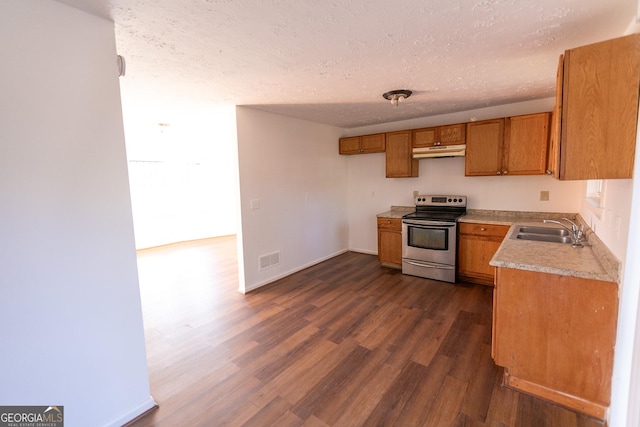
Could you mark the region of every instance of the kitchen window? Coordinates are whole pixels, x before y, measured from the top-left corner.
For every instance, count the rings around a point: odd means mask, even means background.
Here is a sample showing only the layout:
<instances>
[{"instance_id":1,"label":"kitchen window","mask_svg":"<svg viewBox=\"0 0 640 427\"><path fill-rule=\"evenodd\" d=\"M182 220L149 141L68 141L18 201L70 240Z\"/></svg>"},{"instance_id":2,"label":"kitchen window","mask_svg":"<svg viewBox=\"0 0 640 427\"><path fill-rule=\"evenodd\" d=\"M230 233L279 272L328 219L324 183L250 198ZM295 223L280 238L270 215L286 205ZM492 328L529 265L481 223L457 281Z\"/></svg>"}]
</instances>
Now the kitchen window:
<instances>
[{"instance_id":1,"label":"kitchen window","mask_svg":"<svg viewBox=\"0 0 640 427\"><path fill-rule=\"evenodd\" d=\"M587 203L588 208L592 211L594 215L600 219L603 211L604 211L604 199L605 185L604 180L587 180L585 199Z\"/></svg>"}]
</instances>

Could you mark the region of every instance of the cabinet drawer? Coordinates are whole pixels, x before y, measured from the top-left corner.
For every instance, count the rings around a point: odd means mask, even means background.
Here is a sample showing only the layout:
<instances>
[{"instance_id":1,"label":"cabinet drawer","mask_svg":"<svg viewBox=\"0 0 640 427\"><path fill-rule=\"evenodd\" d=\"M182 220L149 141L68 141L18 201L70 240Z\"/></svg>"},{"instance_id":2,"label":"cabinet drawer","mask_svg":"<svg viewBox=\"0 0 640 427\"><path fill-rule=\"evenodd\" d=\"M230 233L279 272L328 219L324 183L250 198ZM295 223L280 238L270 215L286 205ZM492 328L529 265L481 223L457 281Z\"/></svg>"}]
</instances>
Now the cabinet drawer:
<instances>
[{"instance_id":1,"label":"cabinet drawer","mask_svg":"<svg viewBox=\"0 0 640 427\"><path fill-rule=\"evenodd\" d=\"M402 220L399 218L390 218L379 217L377 220L378 228L387 229L400 232L402 229Z\"/></svg>"},{"instance_id":2,"label":"cabinet drawer","mask_svg":"<svg viewBox=\"0 0 640 427\"><path fill-rule=\"evenodd\" d=\"M497 237L504 238L506 235L510 227L505 225L490 224L468 223L459 223L459 230L460 234L466 234Z\"/></svg>"}]
</instances>

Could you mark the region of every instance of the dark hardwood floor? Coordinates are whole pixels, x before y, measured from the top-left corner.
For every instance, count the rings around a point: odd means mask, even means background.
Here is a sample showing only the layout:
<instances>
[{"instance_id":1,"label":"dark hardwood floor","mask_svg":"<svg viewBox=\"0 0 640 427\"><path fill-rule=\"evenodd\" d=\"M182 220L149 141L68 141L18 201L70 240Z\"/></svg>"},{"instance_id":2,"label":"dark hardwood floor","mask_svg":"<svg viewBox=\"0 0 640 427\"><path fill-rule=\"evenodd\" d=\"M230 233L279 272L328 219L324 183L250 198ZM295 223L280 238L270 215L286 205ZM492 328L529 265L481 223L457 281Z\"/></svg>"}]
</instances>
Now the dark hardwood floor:
<instances>
[{"instance_id":1,"label":"dark hardwood floor","mask_svg":"<svg viewBox=\"0 0 640 427\"><path fill-rule=\"evenodd\" d=\"M159 408L132 424L137 427L152 426L481 426L499 427L512 426L602 426L601 422L500 386L501 372L490 357L492 288L467 284L451 284L402 275L399 271L380 267L375 256L349 252L295 274L246 295L238 294L235 237L225 237L140 251L138 258L151 389Z\"/></svg>"}]
</instances>

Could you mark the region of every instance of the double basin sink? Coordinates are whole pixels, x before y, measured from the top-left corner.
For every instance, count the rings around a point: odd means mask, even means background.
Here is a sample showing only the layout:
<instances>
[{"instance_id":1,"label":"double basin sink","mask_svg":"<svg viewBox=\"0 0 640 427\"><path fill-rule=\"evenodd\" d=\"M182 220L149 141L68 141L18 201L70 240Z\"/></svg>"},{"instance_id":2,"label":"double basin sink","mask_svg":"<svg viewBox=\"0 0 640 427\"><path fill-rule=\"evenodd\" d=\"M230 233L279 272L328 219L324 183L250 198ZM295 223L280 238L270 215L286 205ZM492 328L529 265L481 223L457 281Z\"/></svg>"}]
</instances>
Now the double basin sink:
<instances>
[{"instance_id":1,"label":"double basin sink","mask_svg":"<svg viewBox=\"0 0 640 427\"><path fill-rule=\"evenodd\" d=\"M511 238L519 240L524 240L545 242L562 243L572 244L573 240L568 231L562 228L539 226L520 226L512 233Z\"/></svg>"}]
</instances>

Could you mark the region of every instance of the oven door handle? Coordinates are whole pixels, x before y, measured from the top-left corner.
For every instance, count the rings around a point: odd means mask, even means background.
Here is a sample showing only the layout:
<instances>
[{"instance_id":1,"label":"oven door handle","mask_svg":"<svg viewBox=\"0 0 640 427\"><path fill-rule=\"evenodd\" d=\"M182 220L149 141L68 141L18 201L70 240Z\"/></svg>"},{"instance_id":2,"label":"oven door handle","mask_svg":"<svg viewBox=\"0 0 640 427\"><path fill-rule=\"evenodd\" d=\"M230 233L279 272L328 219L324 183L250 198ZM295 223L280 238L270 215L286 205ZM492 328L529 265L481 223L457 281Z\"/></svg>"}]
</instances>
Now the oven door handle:
<instances>
[{"instance_id":1,"label":"oven door handle","mask_svg":"<svg viewBox=\"0 0 640 427\"><path fill-rule=\"evenodd\" d=\"M418 261L405 259L402 261L408 264L420 267L439 269L451 270L455 268L454 266L441 264L431 263L422 261Z\"/></svg>"},{"instance_id":2,"label":"oven door handle","mask_svg":"<svg viewBox=\"0 0 640 427\"><path fill-rule=\"evenodd\" d=\"M428 228L435 226L442 227L455 227L456 223L449 222L433 221L429 220L428 222L423 220L422 221L418 221L412 220L408 219L410 220L403 220L403 223L410 225L419 227Z\"/></svg>"}]
</instances>

